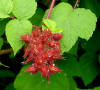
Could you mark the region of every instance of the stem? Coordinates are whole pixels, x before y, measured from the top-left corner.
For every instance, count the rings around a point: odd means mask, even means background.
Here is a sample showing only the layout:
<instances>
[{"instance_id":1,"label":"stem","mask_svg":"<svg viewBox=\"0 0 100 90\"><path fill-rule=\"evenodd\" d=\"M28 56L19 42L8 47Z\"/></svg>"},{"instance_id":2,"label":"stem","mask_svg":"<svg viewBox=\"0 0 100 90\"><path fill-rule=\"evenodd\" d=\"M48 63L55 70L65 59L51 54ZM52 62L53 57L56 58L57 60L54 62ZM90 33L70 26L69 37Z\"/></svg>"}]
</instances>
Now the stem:
<instances>
[{"instance_id":1,"label":"stem","mask_svg":"<svg viewBox=\"0 0 100 90\"><path fill-rule=\"evenodd\" d=\"M32 27L34 27L36 29L41 29L43 27L37 27L39 26L32 25Z\"/></svg>"},{"instance_id":2,"label":"stem","mask_svg":"<svg viewBox=\"0 0 100 90\"><path fill-rule=\"evenodd\" d=\"M17 19L15 17L11 16L10 19Z\"/></svg>"},{"instance_id":3,"label":"stem","mask_svg":"<svg viewBox=\"0 0 100 90\"><path fill-rule=\"evenodd\" d=\"M11 47L10 49L2 50L0 50L0 55L7 54L13 52L13 49Z\"/></svg>"},{"instance_id":4,"label":"stem","mask_svg":"<svg viewBox=\"0 0 100 90\"><path fill-rule=\"evenodd\" d=\"M73 8L75 9L77 6L79 2L79 0L76 0L76 2Z\"/></svg>"},{"instance_id":5,"label":"stem","mask_svg":"<svg viewBox=\"0 0 100 90\"><path fill-rule=\"evenodd\" d=\"M52 0L48 13L48 14L46 18L49 19L53 8L56 0Z\"/></svg>"}]
</instances>

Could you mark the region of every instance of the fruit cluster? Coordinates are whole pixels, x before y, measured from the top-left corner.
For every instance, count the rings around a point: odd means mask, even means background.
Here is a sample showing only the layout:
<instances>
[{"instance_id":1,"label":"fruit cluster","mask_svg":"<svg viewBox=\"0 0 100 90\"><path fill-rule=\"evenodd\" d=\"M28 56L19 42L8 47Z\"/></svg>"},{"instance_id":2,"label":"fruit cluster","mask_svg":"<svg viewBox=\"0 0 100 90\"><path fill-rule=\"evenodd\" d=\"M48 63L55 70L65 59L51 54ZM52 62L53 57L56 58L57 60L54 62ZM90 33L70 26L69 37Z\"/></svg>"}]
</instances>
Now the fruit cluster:
<instances>
[{"instance_id":1,"label":"fruit cluster","mask_svg":"<svg viewBox=\"0 0 100 90\"><path fill-rule=\"evenodd\" d=\"M55 65L55 60L60 59L62 59L60 47L60 43L59 41L62 37L63 36L59 33L55 33L53 34L50 30L46 30L42 31L41 29L35 29L35 31L34 29L30 35L28 34L21 36L21 39L28 45L25 47L25 51L24 58L27 58L25 62L24 63L30 62L34 63L24 72L29 72L33 74L37 73L35 72L39 72L44 76L45 76L48 81L49 79L50 74L53 74L57 72L61 72L61 70L56 66Z\"/></svg>"}]
</instances>

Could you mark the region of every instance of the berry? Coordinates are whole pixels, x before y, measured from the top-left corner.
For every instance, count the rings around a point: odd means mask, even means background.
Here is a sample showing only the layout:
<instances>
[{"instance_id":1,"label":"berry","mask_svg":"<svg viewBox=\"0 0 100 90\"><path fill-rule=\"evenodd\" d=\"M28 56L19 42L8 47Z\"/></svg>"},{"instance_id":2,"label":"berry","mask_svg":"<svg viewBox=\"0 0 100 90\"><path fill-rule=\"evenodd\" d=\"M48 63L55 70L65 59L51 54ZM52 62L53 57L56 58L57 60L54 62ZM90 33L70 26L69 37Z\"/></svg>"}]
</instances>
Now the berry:
<instances>
[{"instance_id":1,"label":"berry","mask_svg":"<svg viewBox=\"0 0 100 90\"><path fill-rule=\"evenodd\" d=\"M39 30L35 30L33 31L32 31L31 35L34 37L39 37L41 33Z\"/></svg>"},{"instance_id":2,"label":"berry","mask_svg":"<svg viewBox=\"0 0 100 90\"><path fill-rule=\"evenodd\" d=\"M32 65L28 67L28 70L27 68L25 72L29 72L33 74L35 74L37 71L37 65L33 64Z\"/></svg>"},{"instance_id":3,"label":"berry","mask_svg":"<svg viewBox=\"0 0 100 90\"><path fill-rule=\"evenodd\" d=\"M41 70L40 68L40 73L44 76L45 76L48 81L49 79L49 74L50 76L49 71L49 67L45 65L42 65Z\"/></svg>"},{"instance_id":4,"label":"berry","mask_svg":"<svg viewBox=\"0 0 100 90\"><path fill-rule=\"evenodd\" d=\"M46 34L48 38L49 37L53 34L52 33L50 30L44 30L43 34L44 32L45 36Z\"/></svg>"},{"instance_id":5,"label":"berry","mask_svg":"<svg viewBox=\"0 0 100 90\"><path fill-rule=\"evenodd\" d=\"M55 33L54 35L53 33L53 39L58 41L64 36L59 33Z\"/></svg>"},{"instance_id":6,"label":"berry","mask_svg":"<svg viewBox=\"0 0 100 90\"><path fill-rule=\"evenodd\" d=\"M30 41L30 35L26 34L26 35L21 36L21 38L25 43L29 43Z\"/></svg>"},{"instance_id":7,"label":"berry","mask_svg":"<svg viewBox=\"0 0 100 90\"><path fill-rule=\"evenodd\" d=\"M53 73L61 72L61 70L55 65L55 61L58 59L62 59L60 46L60 42L59 41L62 37L62 35L58 33L53 34L50 30L45 30L43 31L39 29L37 29L33 31L32 32L29 36L28 34L21 36L21 38L26 44L27 42L27 46L25 48L24 53L25 51L24 56L24 58L27 58L25 62L24 63L32 62L33 64L27 68L25 72L29 72L33 74L37 73L35 72L40 72L41 74L41 75L45 76L47 80L49 80L50 74L55 74Z\"/></svg>"},{"instance_id":8,"label":"berry","mask_svg":"<svg viewBox=\"0 0 100 90\"><path fill-rule=\"evenodd\" d=\"M30 53L30 47L28 46L26 46L24 51L25 53L24 54L24 58L26 58Z\"/></svg>"},{"instance_id":9,"label":"berry","mask_svg":"<svg viewBox=\"0 0 100 90\"><path fill-rule=\"evenodd\" d=\"M42 65L44 62L44 60L41 56L37 56L35 60L35 64L36 63L40 65Z\"/></svg>"},{"instance_id":10,"label":"berry","mask_svg":"<svg viewBox=\"0 0 100 90\"><path fill-rule=\"evenodd\" d=\"M49 66L50 73L55 74L53 73L60 72L62 71L56 66L54 65L56 64L53 64Z\"/></svg>"},{"instance_id":11,"label":"berry","mask_svg":"<svg viewBox=\"0 0 100 90\"><path fill-rule=\"evenodd\" d=\"M50 40L48 43L48 44L50 48L55 48L58 44L59 46L59 42L58 41Z\"/></svg>"}]
</instances>

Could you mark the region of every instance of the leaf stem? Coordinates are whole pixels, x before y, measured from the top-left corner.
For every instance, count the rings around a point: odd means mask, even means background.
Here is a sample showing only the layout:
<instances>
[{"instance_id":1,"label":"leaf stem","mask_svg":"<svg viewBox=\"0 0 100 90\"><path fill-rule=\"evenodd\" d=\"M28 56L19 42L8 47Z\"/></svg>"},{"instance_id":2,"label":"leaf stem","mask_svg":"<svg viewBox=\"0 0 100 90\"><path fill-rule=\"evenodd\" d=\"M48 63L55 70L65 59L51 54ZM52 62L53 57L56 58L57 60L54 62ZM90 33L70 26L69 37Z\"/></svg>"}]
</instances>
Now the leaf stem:
<instances>
[{"instance_id":1,"label":"leaf stem","mask_svg":"<svg viewBox=\"0 0 100 90\"><path fill-rule=\"evenodd\" d=\"M73 8L74 10L76 8L79 2L79 0L76 0L76 2Z\"/></svg>"},{"instance_id":2,"label":"leaf stem","mask_svg":"<svg viewBox=\"0 0 100 90\"><path fill-rule=\"evenodd\" d=\"M52 0L48 13L48 14L46 18L49 19L53 8L56 0Z\"/></svg>"}]
</instances>

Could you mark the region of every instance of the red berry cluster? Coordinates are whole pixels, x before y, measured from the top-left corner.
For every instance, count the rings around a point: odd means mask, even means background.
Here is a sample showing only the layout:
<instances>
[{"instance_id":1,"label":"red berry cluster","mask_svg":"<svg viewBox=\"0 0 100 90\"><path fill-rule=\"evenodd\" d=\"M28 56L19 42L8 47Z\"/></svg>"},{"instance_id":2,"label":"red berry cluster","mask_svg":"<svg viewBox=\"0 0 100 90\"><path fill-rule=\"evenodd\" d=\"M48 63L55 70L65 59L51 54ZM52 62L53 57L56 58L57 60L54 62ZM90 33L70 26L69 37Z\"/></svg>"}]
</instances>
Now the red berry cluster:
<instances>
[{"instance_id":1,"label":"red berry cluster","mask_svg":"<svg viewBox=\"0 0 100 90\"><path fill-rule=\"evenodd\" d=\"M25 41L24 42L28 45L25 47L25 51L24 58L28 58L27 59L24 63L30 62L34 63L24 72L29 72L33 74L37 73L35 72L39 72L44 76L45 76L48 81L49 79L50 74L53 74L57 72L61 72L61 70L54 64L55 60L60 59L62 59L60 47L60 43L59 41L62 37L62 35L58 33L53 34L50 30L46 30L42 31L41 29L37 29L33 31L32 32L30 35L28 34L21 36L21 39Z\"/></svg>"}]
</instances>

